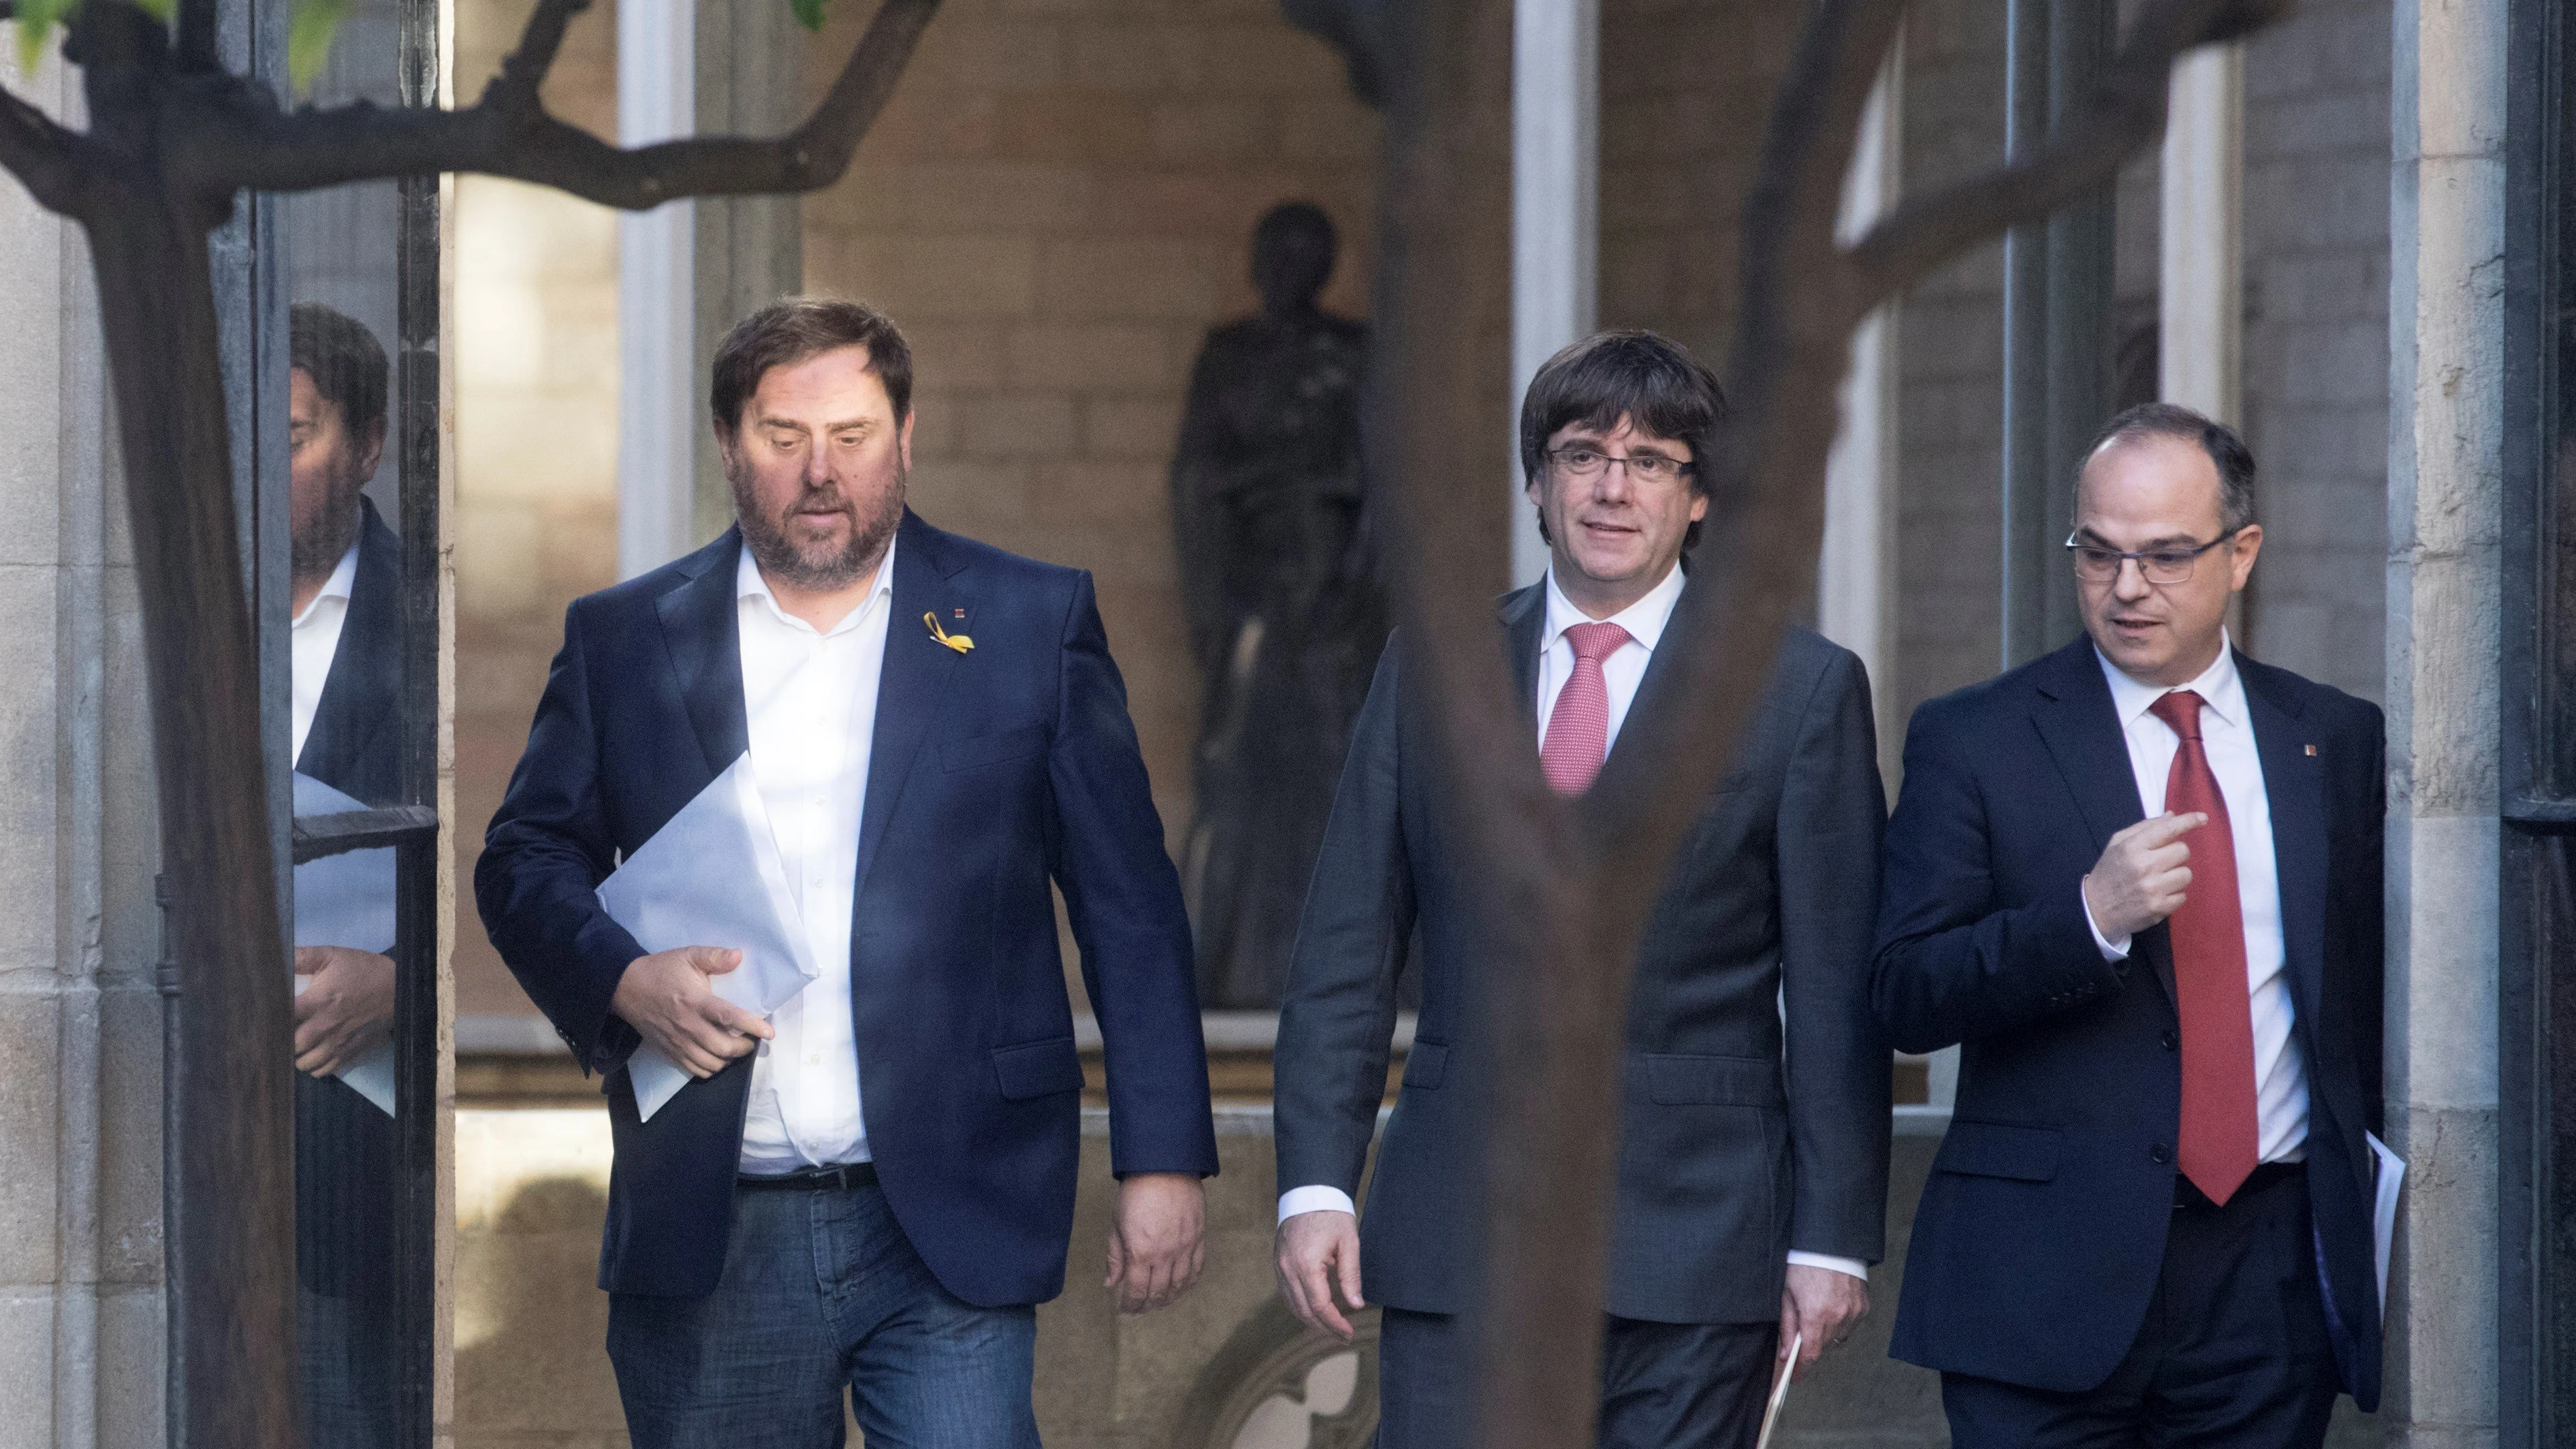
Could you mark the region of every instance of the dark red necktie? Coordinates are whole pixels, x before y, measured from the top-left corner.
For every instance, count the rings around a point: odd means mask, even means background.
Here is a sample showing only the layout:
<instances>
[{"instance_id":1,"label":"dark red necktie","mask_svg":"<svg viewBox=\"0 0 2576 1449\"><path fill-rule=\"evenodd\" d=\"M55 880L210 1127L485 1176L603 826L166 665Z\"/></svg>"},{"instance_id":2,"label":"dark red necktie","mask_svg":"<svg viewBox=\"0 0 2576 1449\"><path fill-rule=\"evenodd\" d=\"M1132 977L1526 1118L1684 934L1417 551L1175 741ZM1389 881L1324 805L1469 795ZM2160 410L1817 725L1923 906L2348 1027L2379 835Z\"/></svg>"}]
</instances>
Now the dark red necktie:
<instances>
[{"instance_id":1,"label":"dark red necktie","mask_svg":"<svg viewBox=\"0 0 2576 1449\"><path fill-rule=\"evenodd\" d=\"M1590 787L1606 759L1609 711L1603 660L1632 637L1617 623L1594 622L1572 625L1564 631L1575 658L1573 669L1554 701L1542 741L1541 760L1543 774L1552 788L1562 795L1580 795Z\"/></svg>"},{"instance_id":2,"label":"dark red necktie","mask_svg":"<svg viewBox=\"0 0 2576 1449\"><path fill-rule=\"evenodd\" d=\"M2166 781L2165 811L2206 814L2208 822L2182 837L2190 851L2186 902L2168 919L2180 1029L2181 1103L2178 1151L2180 1171L2214 1203L2225 1204L2259 1163L2259 1136L2248 969L2232 833L2227 807L2209 763L2199 725L2204 700L2192 691L2172 691L2160 697L2150 709L2181 738Z\"/></svg>"}]
</instances>

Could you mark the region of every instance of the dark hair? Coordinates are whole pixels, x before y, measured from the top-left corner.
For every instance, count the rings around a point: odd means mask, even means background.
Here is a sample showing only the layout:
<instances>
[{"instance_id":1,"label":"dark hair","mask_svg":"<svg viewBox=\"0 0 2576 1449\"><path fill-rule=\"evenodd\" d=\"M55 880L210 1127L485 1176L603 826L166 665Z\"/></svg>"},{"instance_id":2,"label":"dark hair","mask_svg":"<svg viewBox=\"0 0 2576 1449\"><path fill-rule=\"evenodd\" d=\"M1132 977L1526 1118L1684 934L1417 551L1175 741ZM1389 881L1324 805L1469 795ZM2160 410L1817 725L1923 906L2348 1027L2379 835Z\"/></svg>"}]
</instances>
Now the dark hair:
<instances>
[{"instance_id":1,"label":"dark hair","mask_svg":"<svg viewBox=\"0 0 2576 1449\"><path fill-rule=\"evenodd\" d=\"M1526 483L1536 483L1545 464L1547 441L1564 427L1579 424L1607 431L1625 417L1635 429L1688 446L1694 467L1686 474L1695 493L1708 495L1709 471L1731 411L1715 375L1678 343L1646 329L1601 331L1561 349L1540 368L1529 385L1519 417L1519 446ZM1694 522L1685 536L1685 551L1697 545L1701 524Z\"/></svg>"},{"instance_id":2,"label":"dark hair","mask_svg":"<svg viewBox=\"0 0 2576 1449\"><path fill-rule=\"evenodd\" d=\"M385 420L388 394L388 362L380 343L365 325L323 304L302 301L290 307L289 351L291 368L307 373L319 395L340 408L345 426L353 435Z\"/></svg>"},{"instance_id":3,"label":"dark hair","mask_svg":"<svg viewBox=\"0 0 2576 1449\"><path fill-rule=\"evenodd\" d=\"M877 309L853 300L809 295L786 297L743 318L724 336L713 357L710 401L714 425L720 436L731 437L762 377L774 367L791 366L827 352L854 345L867 349L869 368L885 387L898 422L909 415L913 363L907 342L893 322Z\"/></svg>"},{"instance_id":4,"label":"dark hair","mask_svg":"<svg viewBox=\"0 0 2576 1449\"><path fill-rule=\"evenodd\" d=\"M2254 522L2253 487L2257 465L2248 447L2234 430L2192 409L2169 403L2155 402L2136 405L2121 412L2104 425L2084 454L2086 462L2105 445L2116 440L2150 437L2169 437L2197 444L2212 461L2220 482L2221 527L2230 534ZM2076 486L2081 487L2080 464Z\"/></svg>"}]
</instances>

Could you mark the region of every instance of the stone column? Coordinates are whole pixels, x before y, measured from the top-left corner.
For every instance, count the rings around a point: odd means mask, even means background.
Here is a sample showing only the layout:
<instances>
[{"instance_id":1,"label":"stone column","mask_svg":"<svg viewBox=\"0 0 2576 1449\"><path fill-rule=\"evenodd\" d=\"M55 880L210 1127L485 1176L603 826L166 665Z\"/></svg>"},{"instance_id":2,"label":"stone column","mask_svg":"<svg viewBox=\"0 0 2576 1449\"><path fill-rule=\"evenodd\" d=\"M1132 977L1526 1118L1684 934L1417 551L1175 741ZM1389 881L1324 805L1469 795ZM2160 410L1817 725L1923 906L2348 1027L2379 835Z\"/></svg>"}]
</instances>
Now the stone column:
<instances>
[{"instance_id":1,"label":"stone column","mask_svg":"<svg viewBox=\"0 0 2576 1449\"><path fill-rule=\"evenodd\" d=\"M0 316L12 319L9 344L0 348L0 635L12 642L0 680L0 998L0 1334L0 1442L74 1449L159 1443L164 1421L160 1093L161 1005L155 986L157 837L140 620L112 440L97 303L81 233L41 210L14 181L0 180ZM30 78L12 78L11 88L59 117L79 102L57 58Z\"/></svg>"},{"instance_id":2,"label":"stone column","mask_svg":"<svg viewBox=\"0 0 2576 1449\"><path fill-rule=\"evenodd\" d=\"M2389 1287L2386 1420L2392 1445L2481 1446L2497 1442L2499 552L2506 0L2397 1L2394 18L2387 700L2389 734L2387 1064L2388 1139L2410 1166Z\"/></svg>"},{"instance_id":3,"label":"stone column","mask_svg":"<svg viewBox=\"0 0 2576 1449\"><path fill-rule=\"evenodd\" d=\"M1512 141L1512 377L1506 458L1510 458L1511 584L1536 582L1550 557L1525 496L1517 449L1518 410L1531 378L1554 352L1594 330L1598 313L1600 0L1517 0L1513 8Z\"/></svg>"}]
</instances>

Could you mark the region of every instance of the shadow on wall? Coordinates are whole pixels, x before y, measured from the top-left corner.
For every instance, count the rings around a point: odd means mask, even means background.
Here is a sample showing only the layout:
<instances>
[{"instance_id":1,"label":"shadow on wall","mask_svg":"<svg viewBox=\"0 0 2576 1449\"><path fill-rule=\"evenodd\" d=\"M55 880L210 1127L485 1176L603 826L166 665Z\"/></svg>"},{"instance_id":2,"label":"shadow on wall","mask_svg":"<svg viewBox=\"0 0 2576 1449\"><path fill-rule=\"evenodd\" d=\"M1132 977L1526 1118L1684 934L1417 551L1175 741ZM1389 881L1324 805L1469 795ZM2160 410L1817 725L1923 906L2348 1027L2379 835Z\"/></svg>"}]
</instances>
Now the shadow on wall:
<instances>
[{"instance_id":1,"label":"shadow on wall","mask_svg":"<svg viewBox=\"0 0 2576 1449\"><path fill-rule=\"evenodd\" d=\"M596 1264L607 1198L598 1184L582 1176L529 1179L481 1228L460 1231L457 1244L456 1389L458 1449L540 1444L567 1449L624 1449L628 1441L604 1349L608 1298L596 1288Z\"/></svg>"}]
</instances>

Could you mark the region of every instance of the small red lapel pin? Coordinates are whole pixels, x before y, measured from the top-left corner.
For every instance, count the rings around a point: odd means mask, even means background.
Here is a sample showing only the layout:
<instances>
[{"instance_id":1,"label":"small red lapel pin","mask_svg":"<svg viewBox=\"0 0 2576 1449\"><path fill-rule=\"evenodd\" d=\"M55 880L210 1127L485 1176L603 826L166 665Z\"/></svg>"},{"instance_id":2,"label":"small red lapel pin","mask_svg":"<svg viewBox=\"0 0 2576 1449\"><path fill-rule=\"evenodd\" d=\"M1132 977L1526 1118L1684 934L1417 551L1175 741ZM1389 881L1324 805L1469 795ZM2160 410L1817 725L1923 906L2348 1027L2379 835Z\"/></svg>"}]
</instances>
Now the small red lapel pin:
<instances>
[{"instance_id":1,"label":"small red lapel pin","mask_svg":"<svg viewBox=\"0 0 2576 1449\"><path fill-rule=\"evenodd\" d=\"M2318 753L2318 748L2314 743L2304 745L2305 754L2310 757L2315 757Z\"/></svg>"}]
</instances>

